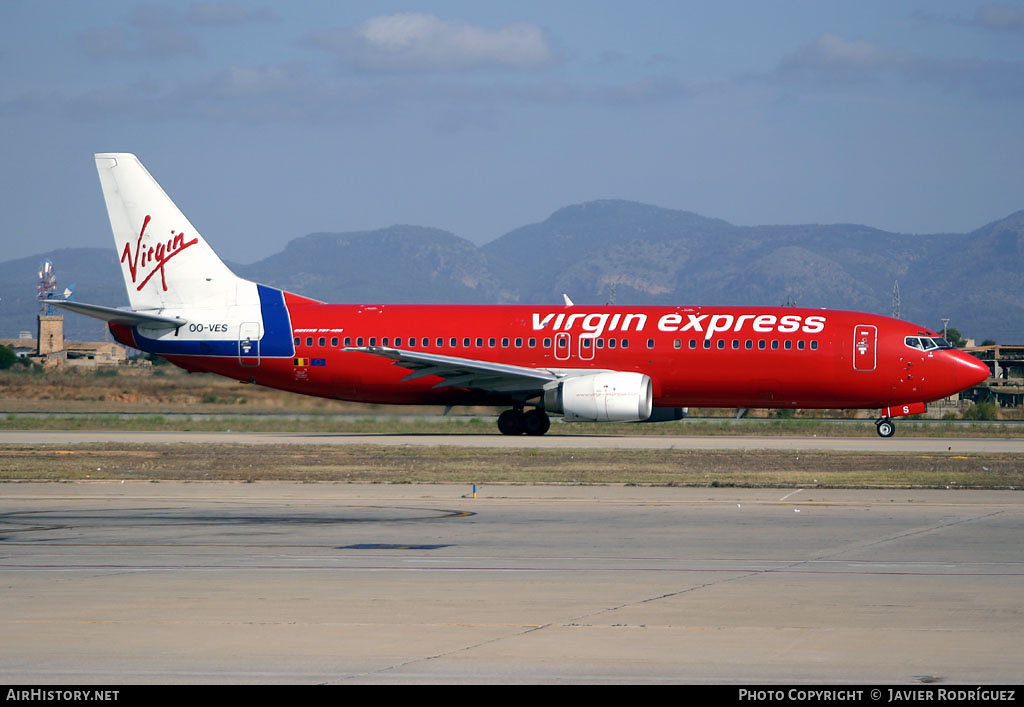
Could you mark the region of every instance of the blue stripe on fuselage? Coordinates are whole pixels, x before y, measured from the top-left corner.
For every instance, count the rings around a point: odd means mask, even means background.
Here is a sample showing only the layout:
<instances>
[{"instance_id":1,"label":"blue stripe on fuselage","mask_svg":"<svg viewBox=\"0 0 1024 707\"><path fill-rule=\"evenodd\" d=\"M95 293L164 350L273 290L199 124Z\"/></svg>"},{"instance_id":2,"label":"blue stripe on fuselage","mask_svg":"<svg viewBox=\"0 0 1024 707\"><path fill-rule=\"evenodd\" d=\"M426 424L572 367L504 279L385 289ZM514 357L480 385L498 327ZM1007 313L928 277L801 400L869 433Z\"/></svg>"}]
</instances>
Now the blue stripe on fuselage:
<instances>
[{"instance_id":1,"label":"blue stripe on fuselage","mask_svg":"<svg viewBox=\"0 0 1024 707\"><path fill-rule=\"evenodd\" d=\"M263 335L260 340L259 353L261 357L292 357L294 353L289 314L284 299L284 293L280 290L262 285L257 285L260 301ZM136 343L141 350L160 355L220 356L225 357L239 357L239 343L237 339L219 340L176 340L172 338L154 339L142 335L137 327L133 327Z\"/></svg>"},{"instance_id":2,"label":"blue stripe on fuselage","mask_svg":"<svg viewBox=\"0 0 1024 707\"><path fill-rule=\"evenodd\" d=\"M260 342L260 356L272 356L291 357L295 354L290 323L290 316L284 300L284 293L280 290L262 285L257 285L260 298L264 333Z\"/></svg>"}]
</instances>

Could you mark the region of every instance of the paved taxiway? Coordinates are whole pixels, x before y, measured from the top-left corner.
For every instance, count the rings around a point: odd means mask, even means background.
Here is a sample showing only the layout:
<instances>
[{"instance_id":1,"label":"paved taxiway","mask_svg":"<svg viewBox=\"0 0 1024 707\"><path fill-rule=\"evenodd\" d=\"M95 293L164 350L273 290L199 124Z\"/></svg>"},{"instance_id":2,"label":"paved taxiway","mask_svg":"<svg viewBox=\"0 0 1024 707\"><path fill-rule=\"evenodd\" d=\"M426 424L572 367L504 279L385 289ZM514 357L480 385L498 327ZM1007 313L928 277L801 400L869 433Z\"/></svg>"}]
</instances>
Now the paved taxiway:
<instances>
[{"instance_id":1,"label":"paved taxiway","mask_svg":"<svg viewBox=\"0 0 1024 707\"><path fill-rule=\"evenodd\" d=\"M0 509L0 681L13 683L639 682L877 682L1017 683L1023 673L1024 495L1015 492L512 486L483 487L474 499L467 487L257 483L93 483L3 485Z\"/></svg>"},{"instance_id":2,"label":"paved taxiway","mask_svg":"<svg viewBox=\"0 0 1024 707\"><path fill-rule=\"evenodd\" d=\"M576 449L695 449L752 450L765 449L882 452L929 452L952 451L964 453L1024 453L1024 439L968 438L925 438L827 437L686 436L547 435L542 437L508 436L497 434L387 434L341 433L334 434L197 432L99 431L11 431L0 431L0 444L65 444L88 443L162 444L193 443L249 444L398 445L522 448Z\"/></svg>"}]
</instances>

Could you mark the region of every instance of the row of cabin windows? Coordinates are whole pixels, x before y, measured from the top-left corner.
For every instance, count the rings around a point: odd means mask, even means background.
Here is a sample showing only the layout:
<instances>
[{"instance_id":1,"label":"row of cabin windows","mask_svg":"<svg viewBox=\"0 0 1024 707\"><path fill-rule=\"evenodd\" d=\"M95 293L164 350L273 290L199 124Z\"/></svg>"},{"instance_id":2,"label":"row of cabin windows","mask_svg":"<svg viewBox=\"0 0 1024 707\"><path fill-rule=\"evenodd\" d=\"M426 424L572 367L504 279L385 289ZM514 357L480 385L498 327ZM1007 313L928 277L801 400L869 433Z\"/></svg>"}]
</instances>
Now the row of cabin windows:
<instances>
[{"instance_id":1,"label":"row of cabin windows","mask_svg":"<svg viewBox=\"0 0 1024 707\"><path fill-rule=\"evenodd\" d=\"M817 350L819 345L818 340L792 340L788 339L781 341L776 339L768 340L760 339L756 341L750 339L743 341L734 338L729 343L724 339L716 339L714 346L711 340L703 339L701 345L703 349L723 349L730 348L734 350L744 349L749 350L756 348L760 350L777 350L781 347L786 350L791 350L795 348L799 350ZM698 341L694 339L689 339L688 344L688 349L698 349ZM673 345L675 349L680 349L683 345L682 340L675 338ZM654 348L654 340L648 339L647 348Z\"/></svg>"},{"instance_id":2,"label":"row of cabin windows","mask_svg":"<svg viewBox=\"0 0 1024 707\"><path fill-rule=\"evenodd\" d=\"M777 350L781 347L786 350L818 349L818 340L790 340L757 340L733 340L716 339L714 345L710 339L704 339L700 345L704 349L741 349ZM605 348L614 349L618 347L625 349L629 346L629 339L581 338L580 343L584 349L590 349L592 340L597 349ZM427 336L420 339L411 336L405 340L407 348L430 348L430 340ZM361 347L365 345L377 346L378 337L367 337L356 337L354 346ZM558 349L565 349L568 344L568 337L558 337L557 342ZM449 348L457 348L460 343L458 337L452 337L448 339ZM462 340L462 346L467 348L473 345L474 339L465 336ZM693 350L698 348L698 339L688 339L688 348ZM513 340L505 336L501 341L501 348L508 348ZM524 338L518 337L514 339L514 348L523 348ZM394 337L394 348L403 347L403 337ZM532 337L526 340L528 348L536 348L537 339ZM438 336L435 340L436 348L443 348L446 340ZM551 348L552 338L543 338L542 347L546 349ZM391 339L387 336L380 339L382 347L391 346ZM317 345L322 347L327 345L327 337L317 337ZM485 339L479 336L475 341L475 347L483 348ZM492 337L487 339L487 346L494 348L497 344L497 339ZM683 340L675 339L672 346L678 350L683 347ZM348 347L353 346L353 337L345 337L343 346ZM305 337L305 346L314 346L314 337ZM655 339L647 339L647 349L655 349ZM339 344L339 337L332 337L329 344L336 348ZM301 346L302 337L294 337L294 345Z\"/></svg>"},{"instance_id":3,"label":"row of cabin windows","mask_svg":"<svg viewBox=\"0 0 1024 707\"><path fill-rule=\"evenodd\" d=\"M344 347L358 346L377 346L378 337L344 337ZM407 348L430 348L430 339L426 337L418 339L411 337L405 340ZM462 347L484 347L485 338L479 337L475 338L465 337L462 340ZM514 348L522 348L525 340L519 336L513 340L504 336L501 340L501 348L507 348L514 343ZM309 347L316 345L322 347L327 345L327 337L305 337L305 345ZM628 348L629 339L607 339L607 347L613 349L617 347ZM448 340L448 347L455 348L459 347L459 339L451 336ZM528 348L536 348L538 339L531 337L525 341ZM403 345L403 337L394 337L393 346L400 349ZM382 347L392 346L390 337L384 337L379 340ZM434 345L440 349L445 346L445 338L437 337ZM493 337L486 339L487 347L496 347L498 340ZM542 348L551 348L552 338L543 338ZM561 337L557 342L558 348L565 348L568 340ZM339 337L332 337L329 344L336 348L339 344ZM596 348L605 348L605 339L597 339ZM294 337L295 346L302 346L302 337ZM583 339L584 348L590 348L590 339Z\"/></svg>"}]
</instances>

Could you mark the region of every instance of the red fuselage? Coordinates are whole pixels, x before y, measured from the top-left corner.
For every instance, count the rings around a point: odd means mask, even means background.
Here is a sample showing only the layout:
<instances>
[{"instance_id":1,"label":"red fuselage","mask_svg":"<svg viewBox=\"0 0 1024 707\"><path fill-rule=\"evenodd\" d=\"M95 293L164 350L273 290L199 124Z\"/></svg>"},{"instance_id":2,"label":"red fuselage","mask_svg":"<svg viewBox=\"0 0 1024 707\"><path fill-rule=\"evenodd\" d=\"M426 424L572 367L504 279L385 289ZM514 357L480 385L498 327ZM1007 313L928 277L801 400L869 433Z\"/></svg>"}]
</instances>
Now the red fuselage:
<instances>
[{"instance_id":1,"label":"red fuselage","mask_svg":"<svg viewBox=\"0 0 1024 707\"><path fill-rule=\"evenodd\" d=\"M205 371L298 393L345 400L392 404L471 404L504 405L516 402L509 394L445 385L442 378L426 376L406 381L409 371L380 356L347 348L382 347L555 371L580 370L639 372L650 377L655 407L878 408L931 401L952 395L986 378L989 370L973 357L951 348L924 350L906 343L918 336L938 336L910 323L875 315L842 311L755 307L328 305L284 293L290 328L291 355L208 356L159 353L188 370ZM136 347L130 328L112 325L116 337Z\"/></svg>"}]
</instances>

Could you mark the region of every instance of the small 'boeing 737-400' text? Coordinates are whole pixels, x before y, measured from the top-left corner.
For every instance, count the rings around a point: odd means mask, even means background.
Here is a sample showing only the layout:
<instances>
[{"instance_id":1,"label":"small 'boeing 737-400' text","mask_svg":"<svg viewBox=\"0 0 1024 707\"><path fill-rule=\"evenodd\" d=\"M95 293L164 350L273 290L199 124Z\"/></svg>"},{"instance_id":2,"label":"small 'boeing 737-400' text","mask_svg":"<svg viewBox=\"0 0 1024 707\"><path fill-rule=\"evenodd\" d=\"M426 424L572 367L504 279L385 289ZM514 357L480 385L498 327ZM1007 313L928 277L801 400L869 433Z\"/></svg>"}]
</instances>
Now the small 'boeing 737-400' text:
<instances>
[{"instance_id":1,"label":"small 'boeing 737-400' text","mask_svg":"<svg viewBox=\"0 0 1024 707\"><path fill-rule=\"evenodd\" d=\"M190 371L210 372L247 382L325 398L391 404L488 405L505 407L497 422L503 434L545 434L551 413L572 421L660 421L682 418L684 407L880 409L876 430L884 438L894 434L893 417L924 412L926 403L954 394L987 378L988 366L952 347L936 333L897 319L856 312L784 307L620 306L532 305L329 304L237 277L223 262L132 153L97 153L95 159L131 307L123 308L55 300L54 305L105 320L117 342L163 357Z\"/></svg>"}]
</instances>

